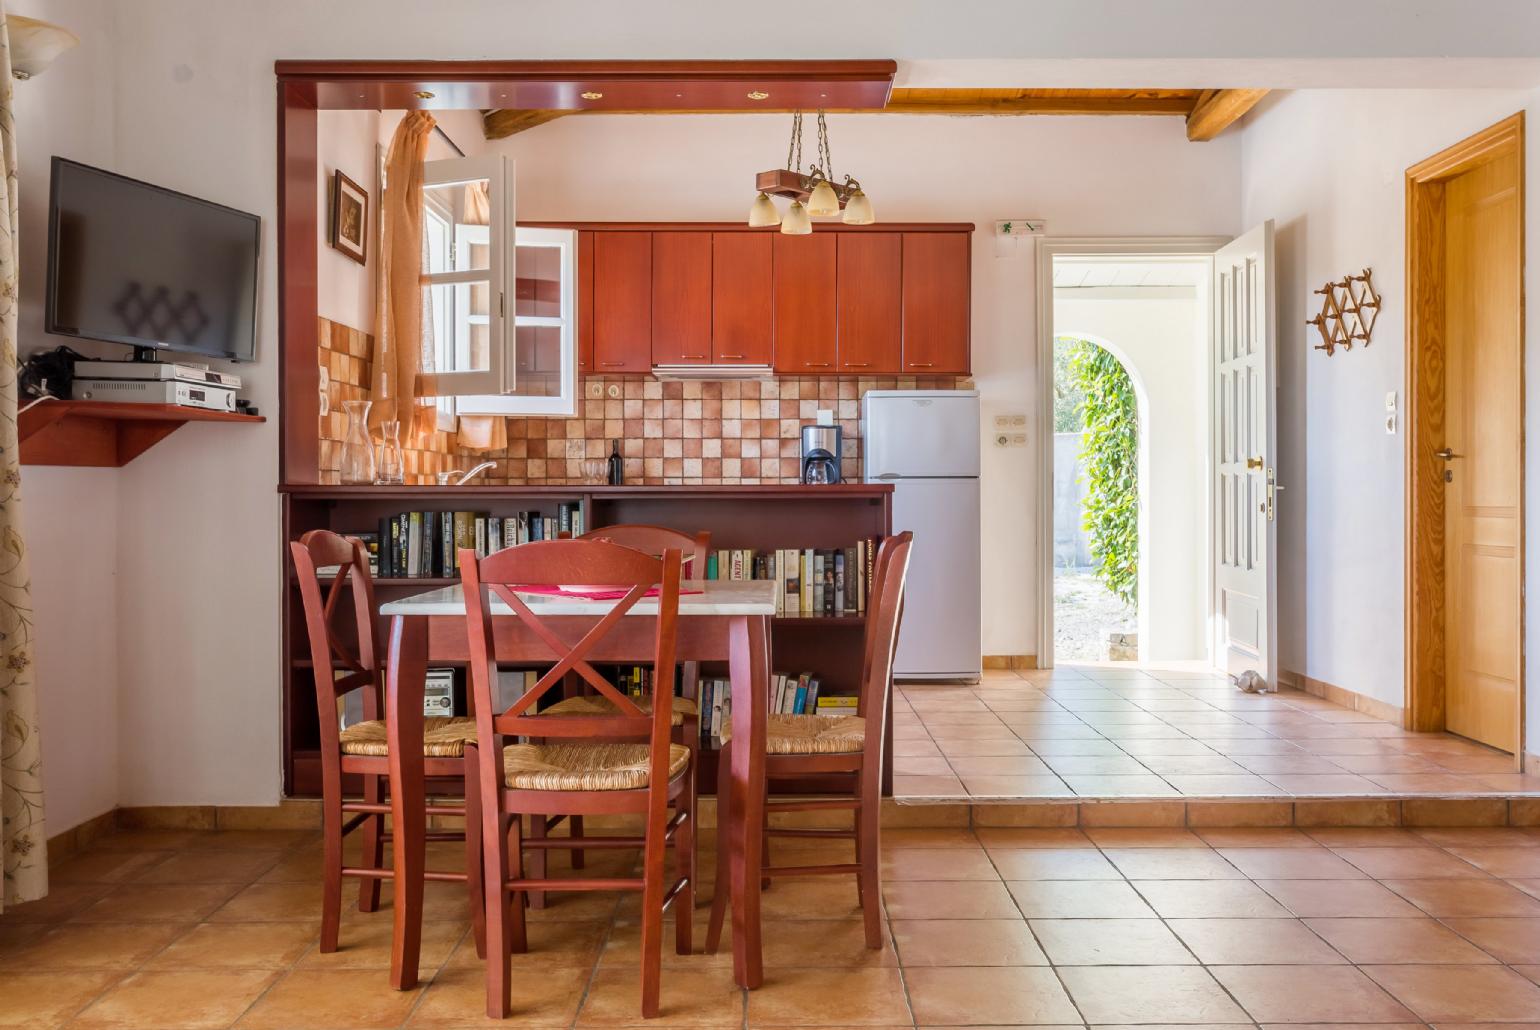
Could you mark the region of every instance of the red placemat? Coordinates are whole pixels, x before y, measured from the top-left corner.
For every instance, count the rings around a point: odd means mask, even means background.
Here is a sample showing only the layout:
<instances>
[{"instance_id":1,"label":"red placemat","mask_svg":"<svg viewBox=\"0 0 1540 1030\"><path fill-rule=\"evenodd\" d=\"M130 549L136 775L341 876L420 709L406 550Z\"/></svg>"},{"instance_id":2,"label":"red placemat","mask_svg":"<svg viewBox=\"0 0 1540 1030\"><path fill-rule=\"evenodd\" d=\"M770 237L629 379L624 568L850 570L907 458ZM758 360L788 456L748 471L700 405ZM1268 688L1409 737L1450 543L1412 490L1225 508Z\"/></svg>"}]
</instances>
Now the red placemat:
<instances>
[{"instance_id":1,"label":"red placemat","mask_svg":"<svg viewBox=\"0 0 1540 1030\"><path fill-rule=\"evenodd\" d=\"M588 600L618 600L623 598L629 593L629 589L624 587L616 588L593 586L575 586L526 584L511 587L515 592L551 596L569 597ZM680 589L681 595L704 593L702 589L695 588ZM646 592L645 597L657 597L660 593L660 589L655 587Z\"/></svg>"}]
</instances>

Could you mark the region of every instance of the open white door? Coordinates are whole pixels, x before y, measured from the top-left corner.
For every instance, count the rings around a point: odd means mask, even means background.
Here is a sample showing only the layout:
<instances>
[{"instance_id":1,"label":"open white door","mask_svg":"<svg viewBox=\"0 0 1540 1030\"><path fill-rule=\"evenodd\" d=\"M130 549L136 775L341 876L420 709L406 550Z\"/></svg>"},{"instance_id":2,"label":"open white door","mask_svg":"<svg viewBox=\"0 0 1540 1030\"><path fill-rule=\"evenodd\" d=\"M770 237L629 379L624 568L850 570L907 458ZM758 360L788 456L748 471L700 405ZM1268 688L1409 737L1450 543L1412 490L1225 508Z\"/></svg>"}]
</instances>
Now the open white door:
<instances>
[{"instance_id":1,"label":"open white door","mask_svg":"<svg viewBox=\"0 0 1540 1030\"><path fill-rule=\"evenodd\" d=\"M1214 615L1216 662L1231 676L1254 670L1272 691L1277 689L1275 466L1275 324L1273 270L1274 229L1270 220L1227 244L1214 254L1212 327L1214 363L1215 484Z\"/></svg>"}]
</instances>

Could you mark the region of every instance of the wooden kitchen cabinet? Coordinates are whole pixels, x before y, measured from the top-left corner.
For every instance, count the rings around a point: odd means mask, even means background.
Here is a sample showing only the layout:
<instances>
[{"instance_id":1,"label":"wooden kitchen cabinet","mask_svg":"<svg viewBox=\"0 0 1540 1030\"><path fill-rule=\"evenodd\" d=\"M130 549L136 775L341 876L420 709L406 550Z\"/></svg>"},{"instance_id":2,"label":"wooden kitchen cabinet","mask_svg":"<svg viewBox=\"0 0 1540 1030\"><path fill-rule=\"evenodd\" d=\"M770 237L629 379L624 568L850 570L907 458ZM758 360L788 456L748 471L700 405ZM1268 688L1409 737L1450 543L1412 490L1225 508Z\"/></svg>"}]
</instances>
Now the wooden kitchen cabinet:
<instances>
[{"instance_id":1,"label":"wooden kitchen cabinet","mask_svg":"<svg viewBox=\"0 0 1540 1030\"><path fill-rule=\"evenodd\" d=\"M594 372L594 286L593 231L578 232L577 262L576 337L578 369L580 376Z\"/></svg>"},{"instance_id":2,"label":"wooden kitchen cabinet","mask_svg":"<svg viewBox=\"0 0 1540 1030\"><path fill-rule=\"evenodd\" d=\"M709 364L712 356L712 240L709 232L652 232L652 295L651 364L658 365Z\"/></svg>"},{"instance_id":3,"label":"wooden kitchen cabinet","mask_svg":"<svg viewBox=\"0 0 1540 1030\"><path fill-rule=\"evenodd\" d=\"M777 234L773 237L774 365L776 371L785 374L814 375L834 373L837 354L836 237L834 233L816 231L808 235L793 236Z\"/></svg>"},{"instance_id":4,"label":"wooden kitchen cabinet","mask_svg":"<svg viewBox=\"0 0 1540 1030\"><path fill-rule=\"evenodd\" d=\"M960 232L904 233L902 240L902 320L901 370L906 374L967 374L970 368L969 327L971 279L969 234Z\"/></svg>"},{"instance_id":5,"label":"wooden kitchen cabinet","mask_svg":"<svg viewBox=\"0 0 1540 1030\"><path fill-rule=\"evenodd\" d=\"M903 264L903 236L898 233L862 233L840 234L837 246L837 312L838 328L837 371L861 375L898 373L901 368Z\"/></svg>"},{"instance_id":6,"label":"wooden kitchen cabinet","mask_svg":"<svg viewBox=\"0 0 1540 1030\"><path fill-rule=\"evenodd\" d=\"M711 285L711 358L714 363L766 365L771 364L773 349L772 322L772 233L719 232L710 234L712 252Z\"/></svg>"},{"instance_id":7,"label":"wooden kitchen cabinet","mask_svg":"<svg viewBox=\"0 0 1540 1030\"><path fill-rule=\"evenodd\" d=\"M653 234L648 232L598 231L593 234L593 327L594 371L601 374L648 372L652 365Z\"/></svg>"}]
</instances>

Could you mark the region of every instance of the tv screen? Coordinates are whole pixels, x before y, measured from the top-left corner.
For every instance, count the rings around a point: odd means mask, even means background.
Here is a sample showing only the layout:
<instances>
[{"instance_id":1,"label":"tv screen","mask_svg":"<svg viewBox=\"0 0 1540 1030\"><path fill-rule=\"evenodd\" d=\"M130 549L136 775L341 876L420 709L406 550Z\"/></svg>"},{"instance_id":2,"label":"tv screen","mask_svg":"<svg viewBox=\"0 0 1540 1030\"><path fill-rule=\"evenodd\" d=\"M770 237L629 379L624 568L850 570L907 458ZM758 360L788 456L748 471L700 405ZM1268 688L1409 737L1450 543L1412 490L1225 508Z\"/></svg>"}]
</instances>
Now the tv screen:
<instances>
[{"instance_id":1,"label":"tv screen","mask_svg":"<svg viewBox=\"0 0 1540 1030\"><path fill-rule=\"evenodd\" d=\"M260 218L254 215L54 156L52 164L45 327L48 332L148 348L185 352L238 361L254 358Z\"/></svg>"}]
</instances>

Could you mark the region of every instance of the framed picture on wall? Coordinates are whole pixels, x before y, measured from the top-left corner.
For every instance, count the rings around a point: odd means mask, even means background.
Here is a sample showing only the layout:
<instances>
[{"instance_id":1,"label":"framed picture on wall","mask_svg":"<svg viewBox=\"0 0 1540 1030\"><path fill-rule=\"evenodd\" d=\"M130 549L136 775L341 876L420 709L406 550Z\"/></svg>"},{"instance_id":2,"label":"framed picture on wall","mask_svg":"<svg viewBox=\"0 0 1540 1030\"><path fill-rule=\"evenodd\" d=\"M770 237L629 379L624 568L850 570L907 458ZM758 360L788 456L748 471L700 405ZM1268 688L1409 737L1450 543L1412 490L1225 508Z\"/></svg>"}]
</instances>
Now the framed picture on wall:
<instances>
[{"instance_id":1,"label":"framed picture on wall","mask_svg":"<svg viewBox=\"0 0 1540 1030\"><path fill-rule=\"evenodd\" d=\"M331 212L330 245L362 265L367 261L369 198L366 191L340 171L336 169L333 180Z\"/></svg>"}]
</instances>

